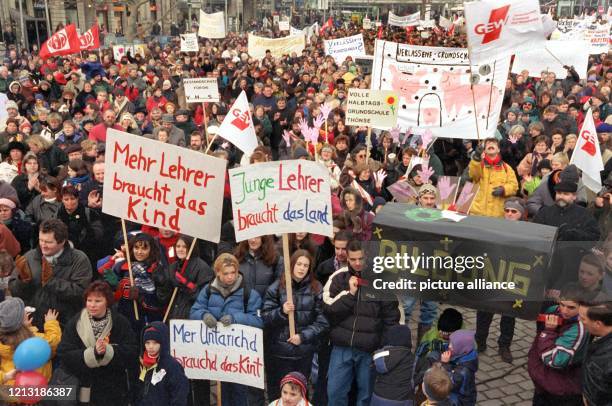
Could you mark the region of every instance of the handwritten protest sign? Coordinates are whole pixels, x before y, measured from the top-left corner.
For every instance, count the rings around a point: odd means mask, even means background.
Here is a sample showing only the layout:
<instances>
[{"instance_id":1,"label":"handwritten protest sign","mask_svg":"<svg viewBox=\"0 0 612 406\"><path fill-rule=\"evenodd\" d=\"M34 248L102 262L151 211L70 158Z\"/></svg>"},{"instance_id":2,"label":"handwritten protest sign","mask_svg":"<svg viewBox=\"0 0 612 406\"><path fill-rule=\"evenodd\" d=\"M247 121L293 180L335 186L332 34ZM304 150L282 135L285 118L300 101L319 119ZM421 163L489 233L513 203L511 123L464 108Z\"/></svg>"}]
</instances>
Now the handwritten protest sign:
<instances>
[{"instance_id":1,"label":"handwritten protest sign","mask_svg":"<svg viewBox=\"0 0 612 406\"><path fill-rule=\"evenodd\" d=\"M341 38L326 40L324 42L325 50L325 54L333 57L337 64L343 63L347 56L353 57L366 55L364 43L362 34Z\"/></svg>"},{"instance_id":2,"label":"handwritten protest sign","mask_svg":"<svg viewBox=\"0 0 612 406\"><path fill-rule=\"evenodd\" d=\"M362 25L363 29L368 30L370 30L372 27L371 19L367 18L364 18L362 22Z\"/></svg>"},{"instance_id":3,"label":"handwritten protest sign","mask_svg":"<svg viewBox=\"0 0 612 406\"><path fill-rule=\"evenodd\" d=\"M594 54L607 53L609 48L610 32L610 24L600 25L594 24L587 27L583 32L584 40L590 43L589 53Z\"/></svg>"},{"instance_id":4,"label":"handwritten protest sign","mask_svg":"<svg viewBox=\"0 0 612 406\"><path fill-rule=\"evenodd\" d=\"M115 61L120 61L122 57L126 56L128 52L130 52L130 56L134 56L135 54L133 45L115 45L112 47L113 51L113 57Z\"/></svg>"},{"instance_id":5,"label":"handwritten protest sign","mask_svg":"<svg viewBox=\"0 0 612 406\"><path fill-rule=\"evenodd\" d=\"M198 35L201 37L210 38L226 38L226 32L224 12L220 12L209 14L205 13L204 11L200 10L200 14Z\"/></svg>"},{"instance_id":6,"label":"handwritten protest sign","mask_svg":"<svg viewBox=\"0 0 612 406\"><path fill-rule=\"evenodd\" d=\"M398 96L392 91L380 90L356 89L352 88L349 91L347 103L346 125L366 126L381 129L389 129L395 125L397 121Z\"/></svg>"},{"instance_id":7,"label":"handwritten protest sign","mask_svg":"<svg viewBox=\"0 0 612 406\"><path fill-rule=\"evenodd\" d=\"M238 383L264 389L264 366L263 337L262 330L258 328L236 324L226 327L219 323L215 329L208 328L202 321L190 320L170 320L170 343L171 355L183 366L187 378Z\"/></svg>"},{"instance_id":8,"label":"handwritten protest sign","mask_svg":"<svg viewBox=\"0 0 612 406\"><path fill-rule=\"evenodd\" d=\"M259 37L249 33L248 40L248 54L254 58L260 59L265 58L266 50L270 50L273 57L278 58L282 57L284 55L289 55L294 52L299 56L305 47L305 36L303 35L271 39L272 38Z\"/></svg>"},{"instance_id":9,"label":"handwritten protest sign","mask_svg":"<svg viewBox=\"0 0 612 406\"><path fill-rule=\"evenodd\" d=\"M187 34L181 34L180 37L181 52L198 52L199 47L198 46L198 41L196 33L189 33Z\"/></svg>"},{"instance_id":10,"label":"handwritten protest sign","mask_svg":"<svg viewBox=\"0 0 612 406\"><path fill-rule=\"evenodd\" d=\"M292 160L261 163L229 170L235 233L237 241L268 234L306 232L332 236L332 226L331 192L329 174L325 167L315 162L302 160Z\"/></svg>"},{"instance_id":11,"label":"handwritten protest sign","mask_svg":"<svg viewBox=\"0 0 612 406\"><path fill-rule=\"evenodd\" d=\"M103 192L103 212L123 219L138 223L171 230L209 241L218 242L220 237L221 217L225 176L226 161L173 145L163 143L112 129L108 129L107 133L105 162L106 176Z\"/></svg>"},{"instance_id":12,"label":"handwritten protest sign","mask_svg":"<svg viewBox=\"0 0 612 406\"><path fill-rule=\"evenodd\" d=\"M185 78L183 81L185 89L186 103L207 102L218 102L219 100L218 84L216 78Z\"/></svg>"}]
</instances>

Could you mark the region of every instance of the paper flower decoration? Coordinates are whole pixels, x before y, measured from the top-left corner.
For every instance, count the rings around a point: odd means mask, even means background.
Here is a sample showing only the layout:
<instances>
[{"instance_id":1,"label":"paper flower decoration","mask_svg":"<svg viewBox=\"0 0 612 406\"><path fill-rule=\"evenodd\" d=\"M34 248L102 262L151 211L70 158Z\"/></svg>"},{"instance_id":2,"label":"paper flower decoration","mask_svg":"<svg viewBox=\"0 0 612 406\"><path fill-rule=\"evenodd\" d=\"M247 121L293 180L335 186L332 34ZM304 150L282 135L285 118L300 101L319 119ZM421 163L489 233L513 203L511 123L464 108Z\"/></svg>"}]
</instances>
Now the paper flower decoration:
<instances>
[{"instance_id":1,"label":"paper flower decoration","mask_svg":"<svg viewBox=\"0 0 612 406\"><path fill-rule=\"evenodd\" d=\"M395 114L395 103L397 102L397 98L395 96L391 95L386 98L386 102L387 104L390 108L393 114Z\"/></svg>"}]
</instances>

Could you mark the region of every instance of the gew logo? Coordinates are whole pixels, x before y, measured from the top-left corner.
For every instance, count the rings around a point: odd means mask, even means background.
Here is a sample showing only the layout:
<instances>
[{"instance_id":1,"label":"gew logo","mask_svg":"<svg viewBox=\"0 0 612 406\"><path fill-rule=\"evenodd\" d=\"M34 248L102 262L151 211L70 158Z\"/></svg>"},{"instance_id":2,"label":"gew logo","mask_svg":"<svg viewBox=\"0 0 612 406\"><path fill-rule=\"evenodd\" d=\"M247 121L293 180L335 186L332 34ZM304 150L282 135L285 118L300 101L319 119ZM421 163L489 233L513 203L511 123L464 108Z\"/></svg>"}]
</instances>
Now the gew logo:
<instances>
[{"instance_id":1,"label":"gew logo","mask_svg":"<svg viewBox=\"0 0 612 406\"><path fill-rule=\"evenodd\" d=\"M508 13L510 5L505 6L491 10L491 12L488 23L484 24L477 24L474 29L475 33L481 35L485 34L481 43L484 44L497 40L500 36L503 27L506 23Z\"/></svg>"}]
</instances>

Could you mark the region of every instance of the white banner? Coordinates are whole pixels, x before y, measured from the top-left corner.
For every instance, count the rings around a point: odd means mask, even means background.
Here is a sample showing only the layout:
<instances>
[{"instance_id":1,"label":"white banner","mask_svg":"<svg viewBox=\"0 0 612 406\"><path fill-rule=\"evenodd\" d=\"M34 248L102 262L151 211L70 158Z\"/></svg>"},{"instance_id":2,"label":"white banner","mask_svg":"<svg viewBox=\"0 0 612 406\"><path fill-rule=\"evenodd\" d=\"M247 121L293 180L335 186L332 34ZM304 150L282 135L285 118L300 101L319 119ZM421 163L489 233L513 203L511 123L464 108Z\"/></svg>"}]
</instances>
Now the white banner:
<instances>
[{"instance_id":1,"label":"white banner","mask_svg":"<svg viewBox=\"0 0 612 406\"><path fill-rule=\"evenodd\" d=\"M369 30L372 28L372 24L370 19L368 18L364 18L362 22L362 28L365 30Z\"/></svg>"},{"instance_id":2,"label":"white banner","mask_svg":"<svg viewBox=\"0 0 612 406\"><path fill-rule=\"evenodd\" d=\"M279 21L278 27L279 25L279 31L289 31L290 29L289 21Z\"/></svg>"},{"instance_id":3,"label":"white banner","mask_svg":"<svg viewBox=\"0 0 612 406\"><path fill-rule=\"evenodd\" d=\"M552 40L583 40L583 31L587 25L584 21L575 19L562 19L557 22L557 26L551 37Z\"/></svg>"},{"instance_id":4,"label":"white banner","mask_svg":"<svg viewBox=\"0 0 612 406\"><path fill-rule=\"evenodd\" d=\"M415 26L419 24L420 16L420 11L409 15L403 16L398 16L394 14L390 11L388 17L388 25L391 25L401 27Z\"/></svg>"},{"instance_id":5,"label":"white banner","mask_svg":"<svg viewBox=\"0 0 612 406\"><path fill-rule=\"evenodd\" d=\"M237 324L224 327L220 322L215 329L208 328L202 321L172 319L170 323L170 347L171 355L183 366L186 376L190 379L207 380L237 383L262 389L264 388L264 355L262 330L258 328Z\"/></svg>"},{"instance_id":6,"label":"white banner","mask_svg":"<svg viewBox=\"0 0 612 406\"><path fill-rule=\"evenodd\" d=\"M248 52L251 57L258 59L263 59L265 56L266 50L270 50L273 57L278 58L282 57L284 55L289 55L294 52L298 55L301 55L301 53L305 47L305 39L304 35L294 36L272 39L271 38L259 37L249 33L248 38Z\"/></svg>"},{"instance_id":7,"label":"white banner","mask_svg":"<svg viewBox=\"0 0 612 406\"><path fill-rule=\"evenodd\" d=\"M311 38L311 37L315 35L318 31L319 27L317 23L312 24L312 25L300 30L291 26L290 25L289 36L297 36L301 35L306 37L306 42L310 44Z\"/></svg>"},{"instance_id":8,"label":"white banner","mask_svg":"<svg viewBox=\"0 0 612 406\"><path fill-rule=\"evenodd\" d=\"M194 33L189 33L185 34L180 34L180 40L181 52L198 52L199 49L197 35Z\"/></svg>"},{"instance_id":9,"label":"white banner","mask_svg":"<svg viewBox=\"0 0 612 406\"><path fill-rule=\"evenodd\" d=\"M217 78L185 78L183 80L185 92L186 103L209 102L219 102L219 95Z\"/></svg>"},{"instance_id":10,"label":"white banner","mask_svg":"<svg viewBox=\"0 0 612 406\"><path fill-rule=\"evenodd\" d=\"M380 90L358 89L350 88L348 94L346 116L346 125L363 126L386 130L390 129L396 125L398 109L398 98L394 91Z\"/></svg>"},{"instance_id":11,"label":"white banner","mask_svg":"<svg viewBox=\"0 0 612 406\"><path fill-rule=\"evenodd\" d=\"M500 114L505 86L509 68L510 57L501 58L488 64L472 65L473 76L471 75L467 49L458 48L424 47L377 40L375 44L374 61L371 89L394 90L399 97L398 125L404 130L428 127L435 137L474 139L478 138L475 122L474 105L470 80L475 81L473 88L481 140L494 135Z\"/></svg>"},{"instance_id":12,"label":"white banner","mask_svg":"<svg viewBox=\"0 0 612 406\"><path fill-rule=\"evenodd\" d=\"M353 59L358 56L362 56L366 55L364 42L362 34L352 36L327 40L324 41L325 53L327 55L332 56L338 65L342 64L348 56L351 56Z\"/></svg>"},{"instance_id":13,"label":"white banner","mask_svg":"<svg viewBox=\"0 0 612 406\"><path fill-rule=\"evenodd\" d=\"M237 242L255 237L269 234L306 232L328 236L332 235L332 221L331 192L329 172L321 163L304 160L288 160L262 163L231 169L229 172L235 233Z\"/></svg>"},{"instance_id":14,"label":"white banner","mask_svg":"<svg viewBox=\"0 0 612 406\"><path fill-rule=\"evenodd\" d=\"M589 54L589 44L584 41L547 41L544 48L539 48L527 51L521 51L516 54L512 67L512 73L518 74L527 69L530 77L540 77L542 71L554 72L558 78L562 79L567 76L567 72L563 65L573 66L578 74L582 78L586 78Z\"/></svg>"},{"instance_id":15,"label":"white banner","mask_svg":"<svg viewBox=\"0 0 612 406\"><path fill-rule=\"evenodd\" d=\"M226 36L225 18L223 12L208 14L200 10L200 15L198 35L201 37L214 39L225 38Z\"/></svg>"},{"instance_id":16,"label":"white banner","mask_svg":"<svg viewBox=\"0 0 612 406\"><path fill-rule=\"evenodd\" d=\"M476 64L490 61L503 56L510 56L520 50L527 49L532 49L537 46L543 46L546 38L543 27L540 12L540 6L538 0L483 0L464 3L464 11L465 15L468 45L470 52L471 62Z\"/></svg>"},{"instance_id":17,"label":"white banner","mask_svg":"<svg viewBox=\"0 0 612 406\"><path fill-rule=\"evenodd\" d=\"M184 148L109 128L107 134L105 160L105 179L103 191L103 212L130 221L173 231L216 243L220 240L221 217L225 179L226 161Z\"/></svg>"}]
</instances>

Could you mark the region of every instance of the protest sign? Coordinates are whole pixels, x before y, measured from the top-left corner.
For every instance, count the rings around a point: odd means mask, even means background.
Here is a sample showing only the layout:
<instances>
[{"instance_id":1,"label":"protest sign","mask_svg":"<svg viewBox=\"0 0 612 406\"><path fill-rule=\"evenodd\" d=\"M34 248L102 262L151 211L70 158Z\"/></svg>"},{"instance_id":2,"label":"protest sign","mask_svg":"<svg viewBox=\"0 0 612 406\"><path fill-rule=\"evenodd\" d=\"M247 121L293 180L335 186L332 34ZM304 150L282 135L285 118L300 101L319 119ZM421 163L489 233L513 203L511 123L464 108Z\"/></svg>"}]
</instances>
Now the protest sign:
<instances>
[{"instance_id":1,"label":"protest sign","mask_svg":"<svg viewBox=\"0 0 612 406\"><path fill-rule=\"evenodd\" d=\"M372 27L371 19L367 18L364 18L362 22L362 28L365 30L370 30Z\"/></svg>"},{"instance_id":2,"label":"protest sign","mask_svg":"<svg viewBox=\"0 0 612 406\"><path fill-rule=\"evenodd\" d=\"M343 63L346 57L350 56L353 58L366 55L364 43L362 34L341 38L326 40L324 42L325 54L333 57L337 64Z\"/></svg>"},{"instance_id":3,"label":"protest sign","mask_svg":"<svg viewBox=\"0 0 612 406\"><path fill-rule=\"evenodd\" d=\"M366 244L366 257L371 259L374 266L365 266L362 276L365 280L363 293L382 300L408 295L526 319L535 319L540 311L548 276L551 271L548 266L552 256L557 228L538 224L479 216L450 216L443 211L398 203L387 203L376 216L373 223L374 235L372 242ZM405 281L414 281L421 287L421 282L429 286L428 282L462 282L464 288L408 288ZM381 281L401 283L393 289L381 290ZM505 288L491 288L483 287L495 283ZM393 260L398 254L402 260L398 266ZM381 269L380 264L388 261L385 265Z\"/></svg>"},{"instance_id":4,"label":"protest sign","mask_svg":"<svg viewBox=\"0 0 612 406\"><path fill-rule=\"evenodd\" d=\"M371 89L394 90L399 97L398 125L404 132L410 128L428 128L434 137L474 139L494 136L503 101L503 95L509 68L510 57L506 57L483 64L470 66L467 49L417 46L377 40L375 44L374 59ZM474 105L477 114L475 118Z\"/></svg>"},{"instance_id":5,"label":"protest sign","mask_svg":"<svg viewBox=\"0 0 612 406\"><path fill-rule=\"evenodd\" d=\"M480 189L480 185L470 182L466 182L461 190L461 191L455 202L455 210L460 213L469 214L472 204Z\"/></svg>"},{"instance_id":6,"label":"protest sign","mask_svg":"<svg viewBox=\"0 0 612 406\"><path fill-rule=\"evenodd\" d=\"M388 25L396 26L401 27L415 26L419 24L420 16L420 11L409 15L403 16L398 16L394 14L394 13L390 11L388 17Z\"/></svg>"},{"instance_id":7,"label":"protest sign","mask_svg":"<svg viewBox=\"0 0 612 406\"><path fill-rule=\"evenodd\" d=\"M416 189L409 183L405 180L400 180L391 185L386 188L392 195L396 202L403 203L414 203L418 197L418 193Z\"/></svg>"},{"instance_id":8,"label":"protest sign","mask_svg":"<svg viewBox=\"0 0 612 406\"><path fill-rule=\"evenodd\" d=\"M135 54L133 45L115 45L112 47L113 51L113 57L115 61L120 61L122 57L126 56L128 52L130 52L130 56L134 56Z\"/></svg>"},{"instance_id":9,"label":"protest sign","mask_svg":"<svg viewBox=\"0 0 612 406\"><path fill-rule=\"evenodd\" d=\"M262 389L264 388L264 361L263 334L261 329L243 325L235 324L225 327L220 323L213 329L208 328L202 321L172 319L170 323L170 348L171 354L183 367L186 375L189 379L208 380L237 383Z\"/></svg>"},{"instance_id":10,"label":"protest sign","mask_svg":"<svg viewBox=\"0 0 612 406\"><path fill-rule=\"evenodd\" d=\"M398 102L398 97L393 91L360 89L350 88L348 93L346 117L346 125L364 126L381 129L389 129L396 125L397 120Z\"/></svg>"},{"instance_id":11,"label":"protest sign","mask_svg":"<svg viewBox=\"0 0 612 406\"><path fill-rule=\"evenodd\" d=\"M223 12L219 12L210 14L205 13L204 11L200 10L200 15L198 35L201 37L208 38L218 39L227 37L226 36L225 18Z\"/></svg>"},{"instance_id":12,"label":"protest sign","mask_svg":"<svg viewBox=\"0 0 612 406\"><path fill-rule=\"evenodd\" d=\"M218 83L216 78L184 78L183 82L185 90L186 103L207 102L218 102L219 100Z\"/></svg>"},{"instance_id":13,"label":"protest sign","mask_svg":"<svg viewBox=\"0 0 612 406\"><path fill-rule=\"evenodd\" d=\"M180 46L181 52L198 52L199 49L197 35L194 33L190 33L186 34L180 34Z\"/></svg>"},{"instance_id":14,"label":"protest sign","mask_svg":"<svg viewBox=\"0 0 612 406\"><path fill-rule=\"evenodd\" d=\"M448 209L455 201L460 182L460 178L455 176L442 176L438 178L437 188L438 190L438 195L436 201L436 207L444 210Z\"/></svg>"},{"instance_id":15,"label":"protest sign","mask_svg":"<svg viewBox=\"0 0 612 406\"><path fill-rule=\"evenodd\" d=\"M135 44L133 45L134 51L134 55L138 54L143 57L146 55L147 47L145 44Z\"/></svg>"},{"instance_id":16,"label":"protest sign","mask_svg":"<svg viewBox=\"0 0 612 406\"><path fill-rule=\"evenodd\" d=\"M261 59L265 57L266 50L270 50L273 57L278 58L282 57L284 55L289 55L294 52L300 56L305 46L305 39L304 35L294 36L272 39L271 38L259 37L249 33L248 38L248 53L252 58Z\"/></svg>"},{"instance_id":17,"label":"protest sign","mask_svg":"<svg viewBox=\"0 0 612 406\"><path fill-rule=\"evenodd\" d=\"M105 162L106 178L103 191L103 212L126 220L170 230L209 241L218 242L220 237L221 217L225 176L226 161L173 145L108 128L107 133Z\"/></svg>"},{"instance_id":18,"label":"protest sign","mask_svg":"<svg viewBox=\"0 0 612 406\"><path fill-rule=\"evenodd\" d=\"M592 54L596 54L607 53L609 49L610 35L610 24L598 25L600 24L594 24L588 26L583 32L583 36L584 40L590 44L589 53Z\"/></svg>"},{"instance_id":19,"label":"protest sign","mask_svg":"<svg viewBox=\"0 0 612 406\"><path fill-rule=\"evenodd\" d=\"M267 234L305 232L332 236L332 217L330 184L329 173L325 167L316 162L301 160L292 160L261 163L232 169L229 171L236 242Z\"/></svg>"},{"instance_id":20,"label":"protest sign","mask_svg":"<svg viewBox=\"0 0 612 406\"><path fill-rule=\"evenodd\" d=\"M318 31L318 23L315 22L315 23L300 30L291 26L290 27L289 32L289 36L297 36L299 35L306 36L306 42L310 43L311 37L317 33Z\"/></svg>"},{"instance_id":21,"label":"protest sign","mask_svg":"<svg viewBox=\"0 0 612 406\"><path fill-rule=\"evenodd\" d=\"M289 21L279 21L279 31L290 31L290 28Z\"/></svg>"},{"instance_id":22,"label":"protest sign","mask_svg":"<svg viewBox=\"0 0 612 406\"><path fill-rule=\"evenodd\" d=\"M304 31L290 26L289 35L290 36L292 36L305 35Z\"/></svg>"},{"instance_id":23,"label":"protest sign","mask_svg":"<svg viewBox=\"0 0 612 406\"><path fill-rule=\"evenodd\" d=\"M581 78L587 77L587 69L589 54L589 43L578 40L572 41L547 41L543 48L535 48L531 50L519 51L516 55L512 67L512 73L519 74L524 70L529 71L529 77L540 77L542 71L554 72L557 78L565 78L567 75L567 71L563 66L573 66L576 71Z\"/></svg>"},{"instance_id":24,"label":"protest sign","mask_svg":"<svg viewBox=\"0 0 612 406\"><path fill-rule=\"evenodd\" d=\"M583 21L575 19L562 19L557 22L557 27L551 38L551 39L556 40L579 40L583 39L582 31L586 25Z\"/></svg>"}]
</instances>

